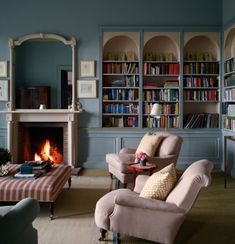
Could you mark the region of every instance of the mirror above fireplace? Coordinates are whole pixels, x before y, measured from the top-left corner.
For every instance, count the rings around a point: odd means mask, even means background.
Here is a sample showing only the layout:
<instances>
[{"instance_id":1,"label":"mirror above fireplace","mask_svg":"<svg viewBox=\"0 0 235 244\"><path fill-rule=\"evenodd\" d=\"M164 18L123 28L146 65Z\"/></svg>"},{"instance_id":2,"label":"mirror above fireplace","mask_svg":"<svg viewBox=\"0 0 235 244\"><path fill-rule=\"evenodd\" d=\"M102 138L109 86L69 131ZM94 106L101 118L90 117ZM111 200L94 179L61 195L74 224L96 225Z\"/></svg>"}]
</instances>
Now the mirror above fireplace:
<instances>
[{"instance_id":1,"label":"mirror above fireplace","mask_svg":"<svg viewBox=\"0 0 235 244\"><path fill-rule=\"evenodd\" d=\"M20 109L39 109L39 104L47 104L46 108L53 109L69 109L73 111L77 110L76 101L76 93L75 70L76 65L75 62L75 56L76 40L73 38L67 39L60 35L47 33L25 35L17 40L9 39L10 55L10 97L8 105L8 109L12 111ZM46 87L48 92L41 96L41 90Z\"/></svg>"}]
</instances>

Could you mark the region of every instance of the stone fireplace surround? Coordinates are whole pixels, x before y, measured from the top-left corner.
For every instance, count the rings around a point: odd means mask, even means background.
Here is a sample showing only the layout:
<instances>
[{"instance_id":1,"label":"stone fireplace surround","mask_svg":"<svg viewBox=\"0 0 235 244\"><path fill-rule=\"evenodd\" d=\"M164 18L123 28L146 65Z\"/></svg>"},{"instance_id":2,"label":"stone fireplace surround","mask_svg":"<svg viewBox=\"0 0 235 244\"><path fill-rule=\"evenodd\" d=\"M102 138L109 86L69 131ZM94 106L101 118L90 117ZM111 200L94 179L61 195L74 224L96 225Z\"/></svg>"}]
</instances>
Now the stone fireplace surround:
<instances>
[{"instance_id":1,"label":"stone fireplace surround","mask_svg":"<svg viewBox=\"0 0 235 244\"><path fill-rule=\"evenodd\" d=\"M77 156L77 148L76 150L77 142L77 114L80 111L75 111L52 109L39 110L35 109L27 110L23 110L19 109L19 110L10 111L6 113L7 123L7 145L12 154L12 163L18 163L19 147L18 145L19 141L19 131L20 123L25 122L23 123L31 122L49 123L53 123L53 126L55 126L57 122L60 127L62 122L64 123L67 131L67 136L66 143L65 147L67 147L66 158L67 164L73 167L78 167Z\"/></svg>"}]
</instances>

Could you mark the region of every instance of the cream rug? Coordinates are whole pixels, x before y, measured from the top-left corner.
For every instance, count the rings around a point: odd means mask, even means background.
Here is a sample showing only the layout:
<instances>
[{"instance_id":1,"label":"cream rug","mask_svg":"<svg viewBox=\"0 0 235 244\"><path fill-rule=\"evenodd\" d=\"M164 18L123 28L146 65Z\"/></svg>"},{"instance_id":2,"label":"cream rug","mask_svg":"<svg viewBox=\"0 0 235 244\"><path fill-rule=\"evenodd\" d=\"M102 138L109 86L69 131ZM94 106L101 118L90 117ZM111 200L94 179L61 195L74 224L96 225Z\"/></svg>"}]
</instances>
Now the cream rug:
<instances>
[{"instance_id":1,"label":"cream rug","mask_svg":"<svg viewBox=\"0 0 235 244\"><path fill-rule=\"evenodd\" d=\"M99 231L94 222L94 211L97 200L109 191L111 181L107 172L103 171L102 173L90 170L92 171L82 173L82 176L73 176L71 189L67 190L67 184L55 202L55 219L51 221L49 218L49 204L41 204L41 212L33 224L36 229L38 230L39 244L83 244L98 243ZM95 176L100 174L104 176Z\"/></svg>"},{"instance_id":2,"label":"cream rug","mask_svg":"<svg viewBox=\"0 0 235 244\"><path fill-rule=\"evenodd\" d=\"M94 211L97 200L109 191L111 181L109 176L107 170L86 170L81 172L81 176L72 176L72 186L69 191L66 185L55 203L55 220L49 220L49 210L47 204L41 204L41 212L33 224L38 230L39 240L39 244L89 244L98 243L103 244L112 243L113 234L109 232L108 239L110 240L100 243L98 239L100 235L99 231L94 222ZM223 174L220 172L214 172L212 175L212 185L201 191L195 204L187 216L176 238L174 244L221 244L225 243L231 244L235 244L234 230L235 224L235 180L231 178L228 182L228 189L223 189ZM148 244L153 242L146 241L136 238L121 235L121 243L126 244Z\"/></svg>"}]
</instances>

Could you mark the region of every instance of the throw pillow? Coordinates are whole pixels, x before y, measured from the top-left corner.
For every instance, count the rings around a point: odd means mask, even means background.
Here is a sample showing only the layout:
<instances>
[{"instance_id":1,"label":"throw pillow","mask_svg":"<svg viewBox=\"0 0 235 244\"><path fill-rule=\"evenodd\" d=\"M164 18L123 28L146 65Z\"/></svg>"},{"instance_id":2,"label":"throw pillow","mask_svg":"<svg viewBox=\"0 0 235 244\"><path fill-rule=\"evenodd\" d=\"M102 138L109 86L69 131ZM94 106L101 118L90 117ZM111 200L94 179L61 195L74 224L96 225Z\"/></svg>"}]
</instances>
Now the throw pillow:
<instances>
[{"instance_id":1,"label":"throw pillow","mask_svg":"<svg viewBox=\"0 0 235 244\"><path fill-rule=\"evenodd\" d=\"M136 151L136 153L143 152L147 154L147 155L151 157L154 156L157 149L159 145L162 140L163 136L160 135L148 134L149 133L145 134L141 140L139 145Z\"/></svg>"},{"instance_id":2,"label":"throw pillow","mask_svg":"<svg viewBox=\"0 0 235 244\"><path fill-rule=\"evenodd\" d=\"M165 200L168 195L176 183L177 180L176 171L175 165L173 163L168 166L150 176L146 182L140 194L140 197L148 198L152 199Z\"/></svg>"}]
</instances>

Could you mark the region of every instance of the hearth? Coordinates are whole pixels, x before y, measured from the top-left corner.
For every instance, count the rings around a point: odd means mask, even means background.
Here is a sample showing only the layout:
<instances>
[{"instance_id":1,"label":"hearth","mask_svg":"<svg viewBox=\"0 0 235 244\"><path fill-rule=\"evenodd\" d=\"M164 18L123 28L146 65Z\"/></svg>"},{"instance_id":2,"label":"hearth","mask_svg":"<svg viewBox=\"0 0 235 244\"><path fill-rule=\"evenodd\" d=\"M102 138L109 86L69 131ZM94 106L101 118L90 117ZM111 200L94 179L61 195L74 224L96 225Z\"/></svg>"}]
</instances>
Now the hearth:
<instances>
[{"instance_id":1,"label":"hearth","mask_svg":"<svg viewBox=\"0 0 235 244\"><path fill-rule=\"evenodd\" d=\"M67 162L67 123L50 123L19 123L19 131L18 129L19 134L18 138L19 142L18 158L20 162L29 161L40 160L44 160L49 161L52 163L59 164L65 161Z\"/></svg>"},{"instance_id":2,"label":"hearth","mask_svg":"<svg viewBox=\"0 0 235 244\"><path fill-rule=\"evenodd\" d=\"M23 110L9 111L7 116L8 126L8 147L12 154L12 163L20 163L26 160L35 160L34 155L36 153L42 154L41 149L45 143L49 143L52 147L49 151L51 153L57 149L62 156L61 160L59 155L57 158L58 162L63 162L74 167L78 167L79 165L77 159L77 113L80 112L65 110L51 110L53 109L36 110L30 109L32 110ZM39 140L43 145L39 146L38 145Z\"/></svg>"}]
</instances>

